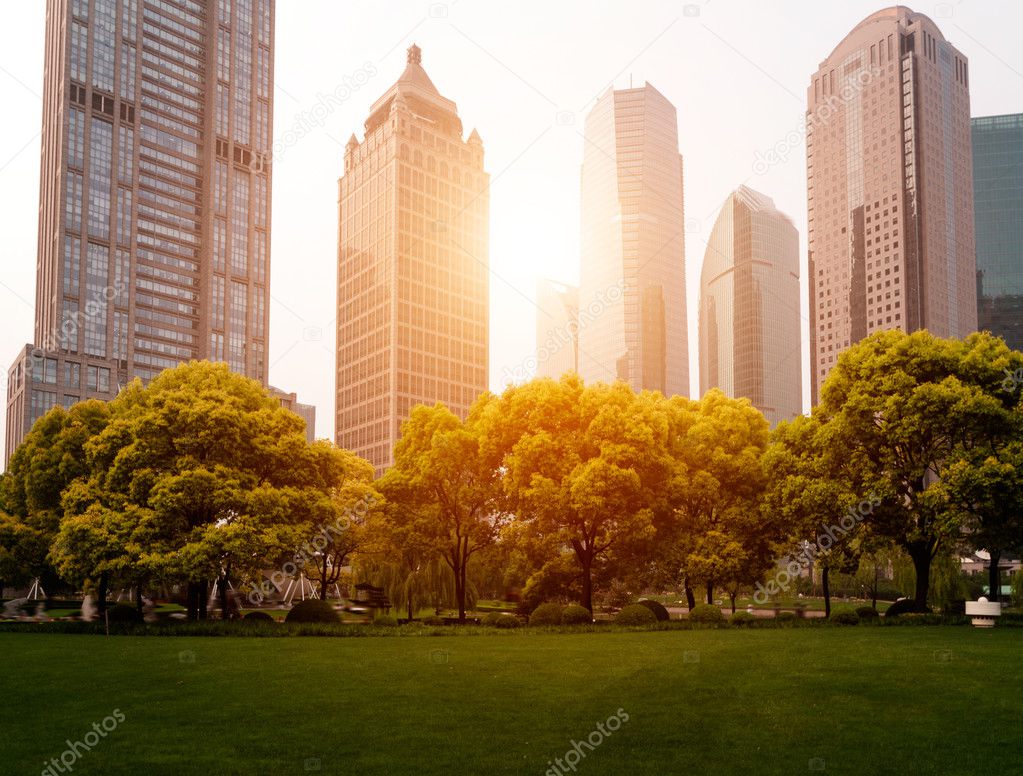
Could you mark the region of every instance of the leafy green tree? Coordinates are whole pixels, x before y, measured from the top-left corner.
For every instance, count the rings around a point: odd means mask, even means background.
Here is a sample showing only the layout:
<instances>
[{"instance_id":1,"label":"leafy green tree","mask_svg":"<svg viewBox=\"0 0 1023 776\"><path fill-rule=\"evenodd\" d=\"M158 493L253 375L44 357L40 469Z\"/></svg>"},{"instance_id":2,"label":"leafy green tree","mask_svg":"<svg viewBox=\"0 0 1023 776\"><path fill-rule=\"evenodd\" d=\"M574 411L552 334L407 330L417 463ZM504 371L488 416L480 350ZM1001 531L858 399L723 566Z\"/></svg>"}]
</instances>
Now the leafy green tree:
<instances>
[{"instance_id":1,"label":"leafy green tree","mask_svg":"<svg viewBox=\"0 0 1023 776\"><path fill-rule=\"evenodd\" d=\"M484 396L476 404L465 423L442 405L415 407L402 427L402 434L394 452L395 464L379 479L378 487L405 522L405 530L409 535L406 544L426 548L442 557L454 576L455 596L459 619L464 622L469 588L468 570L470 562L477 553L495 542L505 518L499 472L481 453L481 429L478 416L488 397Z\"/></svg>"},{"instance_id":2,"label":"leafy green tree","mask_svg":"<svg viewBox=\"0 0 1023 776\"><path fill-rule=\"evenodd\" d=\"M910 334L888 331L874 334L843 352L823 387L821 401L814 413L825 427L826 443L833 454L841 456L846 474L856 492L876 495L880 502L865 521L874 535L897 543L912 559L916 575L914 598L922 606L926 605L932 561L942 549L959 537L968 516L950 493L946 480L983 440L996 432L1015 399L1001 388L1004 372L1016 363L1004 343L988 334L974 334L964 340L940 339L923 330Z\"/></svg>"},{"instance_id":3,"label":"leafy green tree","mask_svg":"<svg viewBox=\"0 0 1023 776\"><path fill-rule=\"evenodd\" d=\"M559 381L540 379L507 388L503 394L482 407L488 456L502 473L511 511L528 526L538 542L572 550L581 573L581 604L592 612L594 571L613 552L624 555L654 536L657 498L668 471L666 444L667 421L659 409L657 395L635 394L626 383L584 385L575 374L567 374Z\"/></svg>"},{"instance_id":4,"label":"leafy green tree","mask_svg":"<svg viewBox=\"0 0 1023 776\"><path fill-rule=\"evenodd\" d=\"M306 444L302 419L279 406L257 382L232 373L224 364L193 362L163 372L145 388L136 380L109 404L110 422L85 444L88 476L69 494L66 527L58 541L63 564L77 568L129 567L136 580L187 580L189 617L204 616L208 581L218 580L223 612L227 612L227 590L232 578L254 574L273 554L296 546L304 528L338 514L333 492L339 485L336 474L344 468L339 451L326 444ZM93 537L80 547L74 536Z\"/></svg>"},{"instance_id":5,"label":"leafy green tree","mask_svg":"<svg viewBox=\"0 0 1023 776\"><path fill-rule=\"evenodd\" d=\"M57 572L48 555L63 516L62 495L65 488L85 472L85 446L90 438L101 431L109 421L108 407L103 402L91 400L76 404L69 409L55 407L37 421L23 442L12 454L7 471L0 481L0 504L10 517L0 539L0 552L4 557L8 573L22 582L26 579L39 578L48 592L60 581ZM105 584L100 585L100 607L105 606Z\"/></svg>"},{"instance_id":6,"label":"leafy green tree","mask_svg":"<svg viewBox=\"0 0 1023 776\"><path fill-rule=\"evenodd\" d=\"M705 586L707 603L713 604L715 585L755 577L769 555L769 538L776 529L772 514L760 515L759 504L766 483L762 460L768 441L769 426L763 415L744 399L732 399L713 388L697 403L675 396L663 403L670 429L667 449L672 464L671 475L664 493L663 509L671 516L665 549L673 560L676 576L685 579L687 598L691 598L690 588L697 583Z\"/></svg>"}]
</instances>

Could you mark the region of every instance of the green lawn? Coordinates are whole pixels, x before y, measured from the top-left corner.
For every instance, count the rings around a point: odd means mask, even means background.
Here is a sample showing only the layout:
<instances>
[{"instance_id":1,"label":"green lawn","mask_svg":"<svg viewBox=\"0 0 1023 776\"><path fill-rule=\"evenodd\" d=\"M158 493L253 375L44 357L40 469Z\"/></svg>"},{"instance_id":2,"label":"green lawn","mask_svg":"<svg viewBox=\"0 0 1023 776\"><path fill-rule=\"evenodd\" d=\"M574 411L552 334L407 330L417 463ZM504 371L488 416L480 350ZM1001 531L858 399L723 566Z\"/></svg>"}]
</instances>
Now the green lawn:
<instances>
[{"instance_id":1,"label":"green lawn","mask_svg":"<svg viewBox=\"0 0 1023 776\"><path fill-rule=\"evenodd\" d=\"M331 638L210 638L0 634L3 671L0 680L0 774L40 773L47 762L117 709L125 720L74 764L74 774L360 774L541 774L620 709L629 719L575 766L577 774L940 774L1019 773L1023 629L981 631L965 627L820 628L554 634L520 631L484 636Z\"/></svg>"}]
</instances>

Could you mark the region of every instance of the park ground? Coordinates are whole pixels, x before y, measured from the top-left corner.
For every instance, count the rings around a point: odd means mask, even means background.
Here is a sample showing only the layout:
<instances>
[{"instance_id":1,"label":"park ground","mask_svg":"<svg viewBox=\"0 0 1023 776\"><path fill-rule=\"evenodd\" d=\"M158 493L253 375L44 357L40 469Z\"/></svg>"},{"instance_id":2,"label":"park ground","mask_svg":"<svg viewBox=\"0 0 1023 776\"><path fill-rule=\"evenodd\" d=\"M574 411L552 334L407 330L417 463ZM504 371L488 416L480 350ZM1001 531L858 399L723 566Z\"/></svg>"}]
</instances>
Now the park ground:
<instances>
[{"instance_id":1,"label":"park ground","mask_svg":"<svg viewBox=\"0 0 1023 776\"><path fill-rule=\"evenodd\" d=\"M102 721L115 728L89 750L79 747L73 774L246 774L567 774L574 742L597 741L592 752L580 743L571 757L578 774L944 774L1020 773L1023 745L1019 736L1023 630L980 631L967 627L858 627L761 630L615 631L600 633L546 633L527 630L481 635L338 638L138 637L0 633L4 668L0 682L0 774L36 774ZM618 716L616 731L606 721Z\"/></svg>"}]
</instances>

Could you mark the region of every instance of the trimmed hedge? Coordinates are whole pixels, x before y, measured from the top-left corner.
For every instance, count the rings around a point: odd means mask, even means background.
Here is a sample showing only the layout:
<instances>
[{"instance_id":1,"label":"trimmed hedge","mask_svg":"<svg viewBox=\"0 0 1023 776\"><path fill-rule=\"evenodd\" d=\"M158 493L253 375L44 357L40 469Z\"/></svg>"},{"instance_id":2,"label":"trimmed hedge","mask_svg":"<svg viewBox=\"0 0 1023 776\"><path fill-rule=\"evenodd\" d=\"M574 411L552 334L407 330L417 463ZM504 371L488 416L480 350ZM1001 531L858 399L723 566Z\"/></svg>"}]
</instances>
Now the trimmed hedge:
<instances>
[{"instance_id":1,"label":"trimmed hedge","mask_svg":"<svg viewBox=\"0 0 1023 776\"><path fill-rule=\"evenodd\" d=\"M724 616L719 607L708 604L700 604L693 608L688 615L688 621L696 623L720 623L724 621Z\"/></svg>"},{"instance_id":2,"label":"trimmed hedge","mask_svg":"<svg viewBox=\"0 0 1023 776\"><path fill-rule=\"evenodd\" d=\"M615 619L615 623L621 625L634 626L649 625L657 622L656 616L650 609L640 604L630 604L622 609L617 615Z\"/></svg>"},{"instance_id":3,"label":"trimmed hedge","mask_svg":"<svg viewBox=\"0 0 1023 776\"><path fill-rule=\"evenodd\" d=\"M561 624L566 625L588 625L593 623L593 617L590 611L580 605L572 604L565 607L562 613Z\"/></svg>"},{"instance_id":4,"label":"trimmed hedge","mask_svg":"<svg viewBox=\"0 0 1023 776\"><path fill-rule=\"evenodd\" d=\"M798 619L795 613L791 611L781 611L775 615L774 619L780 623L787 623L785 624L793 623Z\"/></svg>"},{"instance_id":5,"label":"trimmed hedge","mask_svg":"<svg viewBox=\"0 0 1023 776\"><path fill-rule=\"evenodd\" d=\"M325 601L318 599L308 599L297 604L286 614L285 623L309 623L336 624L341 622L341 618L332 605Z\"/></svg>"},{"instance_id":6,"label":"trimmed hedge","mask_svg":"<svg viewBox=\"0 0 1023 776\"><path fill-rule=\"evenodd\" d=\"M864 621L871 620L876 621L880 616L877 610L870 606L861 606L856 609L855 612L859 619Z\"/></svg>"},{"instance_id":7,"label":"trimmed hedge","mask_svg":"<svg viewBox=\"0 0 1023 776\"><path fill-rule=\"evenodd\" d=\"M423 618L422 623L427 626L442 626L446 624L444 618L440 616L436 615L431 615Z\"/></svg>"},{"instance_id":8,"label":"trimmed hedge","mask_svg":"<svg viewBox=\"0 0 1023 776\"><path fill-rule=\"evenodd\" d=\"M753 614L745 611L738 611L731 615L730 623L735 626L744 626L756 621L757 617Z\"/></svg>"},{"instance_id":9,"label":"trimmed hedge","mask_svg":"<svg viewBox=\"0 0 1023 776\"><path fill-rule=\"evenodd\" d=\"M860 617L854 611L841 611L837 612L834 612L829 616L828 621L833 624L843 626L858 625L860 621Z\"/></svg>"},{"instance_id":10,"label":"trimmed hedge","mask_svg":"<svg viewBox=\"0 0 1023 776\"><path fill-rule=\"evenodd\" d=\"M399 623L395 617L387 615L383 615L375 618L372 622L373 625L379 627L398 627Z\"/></svg>"},{"instance_id":11,"label":"trimmed hedge","mask_svg":"<svg viewBox=\"0 0 1023 776\"><path fill-rule=\"evenodd\" d=\"M136 607L127 604L119 603L107 610L107 618L110 623L139 623L143 622L143 617Z\"/></svg>"},{"instance_id":12,"label":"trimmed hedge","mask_svg":"<svg viewBox=\"0 0 1023 776\"><path fill-rule=\"evenodd\" d=\"M648 599L638 600L638 604L646 607L654 614L657 621L667 621L670 619L670 615L667 609L660 603L656 601Z\"/></svg>"},{"instance_id":13,"label":"trimmed hedge","mask_svg":"<svg viewBox=\"0 0 1023 776\"><path fill-rule=\"evenodd\" d=\"M252 623L267 622L273 622L274 618L270 615L261 611L254 611L248 613L243 616L243 621L247 621Z\"/></svg>"},{"instance_id":14,"label":"trimmed hedge","mask_svg":"<svg viewBox=\"0 0 1023 776\"><path fill-rule=\"evenodd\" d=\"M536 607L533 612L529 615L528 624L531 626L553 626L560 625L562 621L563 605L555 603L543 603Z\"/></svg>"},{"instance_id":15,"label":"trimmed hedge","mask_svg":"<svg viewBox=\"0 0 1023 776\"><path fill-rule=\"evenodd\" d=\"M911 613L931 613L928 607L919 605L915 600L906 598L895 602L888 608L885 614L886 618L898 616Z\"/></svg>"}]
</instances>

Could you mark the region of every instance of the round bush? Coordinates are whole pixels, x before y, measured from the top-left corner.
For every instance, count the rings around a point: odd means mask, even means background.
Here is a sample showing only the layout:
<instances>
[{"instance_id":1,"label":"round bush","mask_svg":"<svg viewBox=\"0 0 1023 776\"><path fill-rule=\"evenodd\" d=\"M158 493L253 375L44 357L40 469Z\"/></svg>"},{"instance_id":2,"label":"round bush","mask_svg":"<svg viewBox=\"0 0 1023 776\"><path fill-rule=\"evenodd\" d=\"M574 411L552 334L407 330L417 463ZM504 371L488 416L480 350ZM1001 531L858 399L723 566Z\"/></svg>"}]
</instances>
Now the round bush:
<instances>
[{"instance_id":1,"label":"round bush","mask_svg":"<svg viewBox=\"0 0 1023 776\"><path fill-rule=\"evenodd\" d=\"M579 605L573 604L565 607L562 613L561 623L565 625L587 625L592 624L593 618L590 611Z\"/></svg>"},{"instance_id":2,"label":"round bush","mask_svg":"<svg viewBox=\"0 0 1023 776\"><path fill-rule=\"evenodd\" d=\"M860 606L855 611L860 620L875 620L879 618L879 612L871 606Z\"/></svg>"},{"instance_id":3,"label":"round bush","mask_svg":"<svg viewBox=\"0 0 1023 776\"><path fill-rule=\"evenodd\" d=\"M436 615L431 615L426 617L422 619L423 624L429 626L442 626L446 624L444 618Z\"/></svg>"},{"instance_id":4,"label":"round bush","mask_svg":"<svg viewBox=\"0 0 1023 776\"><path fill-rule=\"evenodd\" d=\"M500 627L499 623L507 616L500 612L490 612L482 618L481 624L488 627Z\"/></svg>"},{"instance_id":5,"label":"round bush","mask_svg":"<svg viewBox=\"0 0 1023 776\"><path fill-rule=\"evenodd\" d=\"M529 626L555 626L561 624L563 607L559 604L553 603L542 603L529 615Z\"/></svg>"},{"instance_id":6,"label":"round bush","mask_svg":"<svg viewBox=\"0 0 1023 776\"><path fill-rule=\"evenodd\" d=\"M341 619L336 610L328 602L317 599L308 599L293 606L286 616L285 623L340 623Z\"/></svg>"},{"instance_id":7,"label":"round bush","mask_svg":"<svg viewBox=\"0 0 1023 776\"><path fill-rule=\"evenodd\" d=\"M688 621L698 623L719 623L724 621L724 616L719 607L708 604L700 604L693 608L688 615Z\"/></svg>"},{"instance_id":8,"label":"round bush","mask_svg":"<svg viewBox=\"0 0 1023 776\"><path fill-rule=\"evenodd\" d=\"M859 625L860 618L854 611L840 611L838 612L833 612L828 619L830 623L843 626L852 625Z\"/></svg>"},{"instance_id":9,"label":"round bush","mask_svg":"<svg viewBox=\"0 0 1023 776\"><path fill-rule=\"evenodd\" d=\"M650 609L640 604L630 604L622 609L616 616L615 621L618 625L636 626L653 624L657 622L656 616Z\"/></svg>"},{"instance_id":10,"label":"round bush","mask_svg":"<svg viewBox=\"0 0 1023 776\"><path fill-rule=\"evenodd\" d=\"M797 617L795 613L791 611L781 611L775 615L774 619L780 623L793 623L796 621Z\"/></svg>"},{"instance_id":11,"label":"round bush","mask_svg":"<svg viewBox=\"0 0 1023 776\"><path fill-rule=\"evenodd\" d=\"M730 621L733 626L744 626L756 621L757 617L753 614L745 611L738 611L731 615Z\"/></svg>"},{"instance_id":12,"label":"round bush","mask_svg":"<svg viewBox=\"0 0 1023 776\"><path fill-rule=\"evenodd\" d=\"M913 599L904 598L897 601L890 606L885 613L885 618L894 617L910 613L929 613L930 610L925 606L921 606Z\"/></svg>"},{"instance_id":13,"label":"round bush","mask_svg":"<svg viewBox=\"0 0 1023 776\"><path fill-rule=\"evenodd\" d=\"M388 615L383 615L375 618L372 624L378 627L398 627L398 622L396 618Z\"/></svg>"},{"instance_id":14,"label":"round bush","mask_svg":"<svg viewBox=\"0 0 1023 776\"><path fill-rule=\"evenodd\" d=\"M261 611L253 611L244 615L242 619L252 623L273 622L274 618L270 615Z\"/></svg>"},{"instance_id":15,"label":"round bush","mask_svg":"<svg viewBox=\"0 0 1023 776\"><path fill-rule=\"evenodd\" d=\"M139 623L143 621L143 617L136 607L127 604L119 603L107 610L107 617L109 622L128 623Z\"/></svg>"},{"instance_id":16,"label":"round bush","mask_svg":"<svg viewBox=\"0 0 1023 776\"><path fill-rule=\"evenodd\" d=\"M499 618L495 622L495 626L500 629L509 629L518 628L522 624L519 618L511 614L499 614Z\"/></svg>"},{"instance_id":17,"label":"round bush","mask_svg":"<svg viewBox=\"0 0 1023 776\"><path fill-rule=\"evenodd\" d=\"M638 602L638 604L646 607L654 614L657 621L668 621L670 617L668 610L660 603L656 601L647 599L643 599Z\"/></svg>"}]
</instances>

